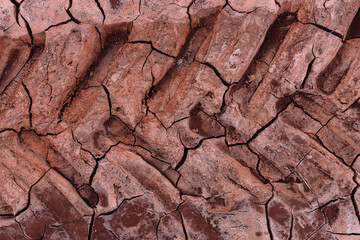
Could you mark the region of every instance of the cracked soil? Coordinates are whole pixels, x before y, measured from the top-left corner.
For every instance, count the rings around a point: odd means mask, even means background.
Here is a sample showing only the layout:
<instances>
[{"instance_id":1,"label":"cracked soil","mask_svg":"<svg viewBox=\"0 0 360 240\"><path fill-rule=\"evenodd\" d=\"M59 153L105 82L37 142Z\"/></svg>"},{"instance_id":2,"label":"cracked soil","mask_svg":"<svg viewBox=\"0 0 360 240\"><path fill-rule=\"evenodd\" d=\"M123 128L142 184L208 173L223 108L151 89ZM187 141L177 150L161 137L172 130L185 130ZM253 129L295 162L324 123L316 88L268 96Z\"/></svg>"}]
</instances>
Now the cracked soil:
<instances>
[{"instance_id":1,"label":"cracked soil","mask_svg":"<svg viewBox=\"0 0 360 240\"><path fill-rule=\"evenodd\" d=\"M262 239L279 240L358 240L360 236L360 0L0 0L0 240L45 239L97 239L218 240Z\"/></svg>"}]
</instances>

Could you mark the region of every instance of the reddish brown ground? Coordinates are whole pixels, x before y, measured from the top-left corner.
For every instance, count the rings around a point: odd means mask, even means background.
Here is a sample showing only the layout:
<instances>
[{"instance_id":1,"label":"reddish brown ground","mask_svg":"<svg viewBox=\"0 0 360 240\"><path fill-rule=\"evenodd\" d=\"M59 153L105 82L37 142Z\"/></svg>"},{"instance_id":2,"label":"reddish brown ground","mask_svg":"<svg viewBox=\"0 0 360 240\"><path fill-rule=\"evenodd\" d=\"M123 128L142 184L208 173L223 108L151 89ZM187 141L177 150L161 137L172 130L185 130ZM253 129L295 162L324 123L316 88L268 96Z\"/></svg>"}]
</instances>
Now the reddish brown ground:
<instances>
[{"instance_id":1,"label":"reddish brown ground","mask_svg":"<svg viewBox=\"0 0 360 240\"><path fill-rule=\"evenodd\" d=\"M157 239L162 240L185 239L197 240L236 239L293 239L306 240L360 239L360 177L360 0L352 0L76 0L0 0L0 239L99 239Z\"/></svg>"}]
</instances>

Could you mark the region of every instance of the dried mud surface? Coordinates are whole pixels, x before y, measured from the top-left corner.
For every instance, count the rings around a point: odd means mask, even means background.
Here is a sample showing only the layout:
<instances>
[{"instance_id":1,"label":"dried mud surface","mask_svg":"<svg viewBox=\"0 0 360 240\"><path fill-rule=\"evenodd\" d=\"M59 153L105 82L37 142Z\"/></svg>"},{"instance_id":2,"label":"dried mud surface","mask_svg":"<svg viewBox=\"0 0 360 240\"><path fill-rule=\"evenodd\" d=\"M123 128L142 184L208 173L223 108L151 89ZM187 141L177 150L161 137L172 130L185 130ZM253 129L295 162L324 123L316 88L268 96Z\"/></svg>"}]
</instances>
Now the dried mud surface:
<instances>
[{"instance_id":1,"label":"dried mud surface","mask_svg":"<svg viewBox=\"0 0 360 240\"><path fill-rule=\"evenodd\" d=\"M360 239L360 11L360 0L92 0L0 0L0 239L108 239L195 239L199 240L234 239L307 239L311 240Z\"/></svg>"}]
</instances>

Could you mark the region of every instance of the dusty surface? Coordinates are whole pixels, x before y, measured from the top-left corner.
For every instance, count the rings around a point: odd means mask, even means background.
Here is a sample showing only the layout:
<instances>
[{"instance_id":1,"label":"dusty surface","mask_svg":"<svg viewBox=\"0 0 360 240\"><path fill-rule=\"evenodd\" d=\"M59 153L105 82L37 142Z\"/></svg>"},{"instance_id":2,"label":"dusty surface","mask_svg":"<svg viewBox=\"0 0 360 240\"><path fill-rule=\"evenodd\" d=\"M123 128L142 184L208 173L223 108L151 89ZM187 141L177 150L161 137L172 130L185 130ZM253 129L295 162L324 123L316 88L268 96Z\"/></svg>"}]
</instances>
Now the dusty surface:
<instances>
[{"instance_id":1,"label":"dusty surface","mask_svg":"<svg viewBox=\"0 0 360 240\"><path fill-rule=\"evenodd\" d=\"M114 0L0 0L0 239L108 239L190 239L203 240L230 239L331 239L360 239L360 212L360 0Z\"/></svg>"}]
</instances>

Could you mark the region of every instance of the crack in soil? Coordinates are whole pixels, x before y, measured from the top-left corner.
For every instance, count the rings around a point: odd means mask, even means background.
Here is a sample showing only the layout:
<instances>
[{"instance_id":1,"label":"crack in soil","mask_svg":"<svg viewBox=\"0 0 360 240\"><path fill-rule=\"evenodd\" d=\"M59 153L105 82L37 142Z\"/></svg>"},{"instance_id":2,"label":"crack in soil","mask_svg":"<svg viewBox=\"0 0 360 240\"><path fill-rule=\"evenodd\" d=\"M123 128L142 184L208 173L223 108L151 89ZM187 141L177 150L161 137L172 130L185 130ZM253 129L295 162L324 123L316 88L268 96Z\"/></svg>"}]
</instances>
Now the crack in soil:
<instances>
[{"instance_id":1,"label":"crack in soil","mask_svg":"<svg viewBox=\"0 0 360 240\"><path fill-rule=\"evenodd\" d=\"M190 148L186 148L183 144L184 148L183 156L180 162L176 165L175 169L177 172L179 168L185 163L188 153L189 150L195 150L199 148L202 144L205 141L211 139L213 139L225 137L225 135L222 135L218 136L212 136L201 139L198 144L194 147Z\"/></svg>"},{"instance_id":2,"label":"crack in soil","mask_svg":"<svg viewBox=\"0 0 360 240\"><path fill-rule=\"evenodd\" d=\"M24 83L23 81L22 84L22 85L28 96L29 100L29 106L28 110L29 116L29 125L31 129L32 127L32 114L31 109L32 111L32 105L33 103L32 98L29 91L27 87Z\"/></svg>"},{"instance_id":3,"label":"crack in soil","mask_svg":"<svg viewBox=\"0 0 360 240\"><path fill-rule=\"evenodd\" d=\"M184 222L183 217L180 210L179 211L180 206L184 203L180 203L182 204L179 204L176 210L179 214L181 222L182 225L185 238L185 240L188 240L188 236L186 228Z\"/></svg>"},{"instance_id":4,"label":"crack in soil","mask_svg":"<svg viewBox=\"0 0 360 240\"><path fill-rule=\"evenodd\" d=\"M288 240L291 240L292 238L292 234L294 221L294 217L292 211L291 214L291 224L289 232L289 236Z\"/></svg>"},{"instance_id":5,"label":"crack in soil","mask_svg":"<svg viewBox=\"0 0 360 240\"><path fill-rule=\"evenodd\" d=\"M70 10L70 9L72 6L72 0L69 0L69 6L66 10L66 12L70 18L71 20L72 21L77 24L80 24L81 22L73 16Z\"/></svg>"},{"instance_id":6,"label":"crack in soil","mask_svg":"<svg viewBox=\"0 0 360 240\"><path fill-rule=\"evenodd\" d=\"M312 70L312 66L316 58L315 54L314 53L314 44L312 47L312 52L313 58L308 65L307 69L306 74L301 84L300 89L303 89L308 78L310 73Z\"/></svg>"},{"instance_id":7,"label":"crack in soil","mask_svg":"<svg viewBox=\"0 0 360 240\"><path fill-rule=\"evenodd\" d=\"M100 0L94 0L97 5L97 6L100 10L103 16L103 25L106 18L105 12L104 11L99 1Z\"/></svg>"},{"instance_id":8,"label":"crack in soil","mask_svg":"<svg viewBox=\"0 0 360 240\"><path fill-rule=\"evenodd\" d=\"M34 184L30 186L28 193L28 200L26 206L18 211L15 215L15 217L19 216L21 214L29 208L31 199L31 191L36 185L36 184L40 182L44 177L52 168L51 167L45 171L42 175Z\"/></svg>"},{"instance_id":9,"label":"crack in soil","mask_svg":"<svg viewBox=\"0 0 360 240\"><path fill-rule=\"evenodd\" d=\"M316 23L308 22L302 22L298 21L303 24L305 24L312 25L318 28L335 36L341 39L342 40L344 39L343 35L334 30L332 30L324 26L320 25Z\"/></svg>"},{"instance_id":10,"label":"crack in soil","mask_svg":"<svg viewBox=\"0 0 360 240\"><path fill-rule=\"evenodd\" d=\"M267 229L269 234L270 240L273 240L274 238L271 227L269 212L269 206L268 206L270 202L274 196L274 189L273 185L269 182L270 186L271 184L272 190L272 196L269 198L265 204L265 212L267 225Z\"/></svg>"},{"instance_id":11,"label":"crack in soil","mask_svg":"<svg viewBox=\"0 0 360 240\"><path fill-rule=\"evenodd\" d=\"M110 93L104 84L102 84L102 86L107 96L108 103L109 107L109 115L112 116L112 105L111 100Z\"/></svg>"}]
</instances>

